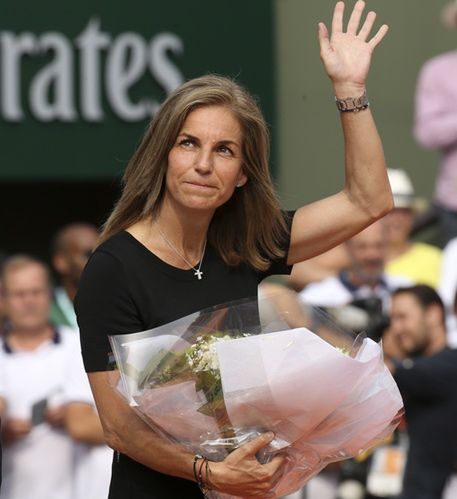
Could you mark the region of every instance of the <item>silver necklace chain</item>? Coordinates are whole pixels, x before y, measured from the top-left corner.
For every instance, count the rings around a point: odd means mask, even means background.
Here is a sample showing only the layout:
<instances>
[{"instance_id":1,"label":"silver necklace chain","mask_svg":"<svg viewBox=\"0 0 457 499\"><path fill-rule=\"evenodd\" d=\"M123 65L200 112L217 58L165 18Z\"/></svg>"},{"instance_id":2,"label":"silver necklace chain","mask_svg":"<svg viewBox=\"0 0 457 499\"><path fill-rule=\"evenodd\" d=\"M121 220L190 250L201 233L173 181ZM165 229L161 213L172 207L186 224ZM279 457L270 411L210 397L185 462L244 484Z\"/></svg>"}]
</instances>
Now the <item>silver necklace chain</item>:
<instances>
[{"instance_id":1,"label":"silver necklace chain","mask_svg":"<svg viewBox=\"0 0 457 499\"><path fill-rule=\"evenodd\" d=\"M189 261L185 257L167 238L161 229L159 225L156 225L161 236L166 243L175 253L177 255L188 265L194 270L194 275L200 280L202 279L203 273L200 269L201 269L202 263L205 255L207 239L205 239L204 247L203 248L202 253L198 267L191 265Z\"/></svg>"}]
</instances>

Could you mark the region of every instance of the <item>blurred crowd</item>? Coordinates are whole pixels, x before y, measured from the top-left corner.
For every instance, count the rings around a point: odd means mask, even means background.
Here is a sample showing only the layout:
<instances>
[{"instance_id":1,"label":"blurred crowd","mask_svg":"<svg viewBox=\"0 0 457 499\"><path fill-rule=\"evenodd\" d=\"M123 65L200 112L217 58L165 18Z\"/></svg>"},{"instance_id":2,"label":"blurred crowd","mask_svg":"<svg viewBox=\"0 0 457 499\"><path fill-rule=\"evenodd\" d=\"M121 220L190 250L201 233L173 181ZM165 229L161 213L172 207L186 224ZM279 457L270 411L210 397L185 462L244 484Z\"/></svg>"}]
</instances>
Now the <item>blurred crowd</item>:
<instances>
[{"instance_id":1,"label":"blurred crowd","mask_svg":"<svg viewBox=\"0 0 457 499\"><path fill-rule=\"evenodd\" d=\"M457 340L457 285L456 263L457 231L443 247L423 241L413 231L416 223L427 208L426 203L416 197L412 181L403 169L389 169L388 174L393 193L395 209L385 217L333 250L295 266L287 284L298 292L302 305L311 304L326 310L338 324L355 332L363 332L376 341L382 341L386 363L395 378L404 400L405 415L398 429L390 440L352 460L329 466L310 481L304 490L290 497L294 499L371 499L400 497L404 499L451 499L457 497L456 479L457 467Z\"/></svg>"},{"instance_id":2,"label":"blurred crowd","mask_svg":"<svg viewBox=\"0 0 457 499\"><path fill-rule=\"evenodd\" d=\"M73 305L81 273L97 241L98 232L95 227L82 223L73 223L59 230L52 243L52 270L43 261L26 254L7 255L2 260L0 270L0 317L1 331L0 354L0 415L2 420L3 480L0 497L11 499L100 499L107 497L112 457L112 452L104 443L103 433L82 361L77 323Z\"/></svg>"}]
</instances>

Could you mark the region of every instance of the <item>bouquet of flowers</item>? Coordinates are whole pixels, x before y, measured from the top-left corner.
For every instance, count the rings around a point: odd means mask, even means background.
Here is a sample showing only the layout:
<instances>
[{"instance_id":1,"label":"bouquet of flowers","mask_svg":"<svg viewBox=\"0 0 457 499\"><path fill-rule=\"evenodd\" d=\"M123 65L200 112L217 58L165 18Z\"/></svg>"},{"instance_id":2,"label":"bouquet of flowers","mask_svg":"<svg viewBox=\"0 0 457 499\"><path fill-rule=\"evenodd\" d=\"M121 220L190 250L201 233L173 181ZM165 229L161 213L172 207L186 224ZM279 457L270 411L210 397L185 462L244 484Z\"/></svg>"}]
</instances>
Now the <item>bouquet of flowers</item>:
<instances>
[{"instance_id":1,"label":"bouquet of flowers","mask_svg":"<svg viewBox=\"0 0 457 499\"><path fill-rule=\"evenodd\" d=\"M276 310L269 296L228 303L198 312L154 329L133 334L117 335L110 338L120 376L118 388L134 409L153 429L169 439L213 461L221 460L233 450L266 431L273 431L276 437L258 458L265 463L278 451L287 454L287 470L272 492L276 498L291 493L299 488L329 463L354 456L383 440L396 428L403 409L402 400L396 385L384 364L380 345L367 338L341 329L317 308L286 309ZM230 496L214 493L214 498L226 498Z\"/></svg>"}]
</instances>

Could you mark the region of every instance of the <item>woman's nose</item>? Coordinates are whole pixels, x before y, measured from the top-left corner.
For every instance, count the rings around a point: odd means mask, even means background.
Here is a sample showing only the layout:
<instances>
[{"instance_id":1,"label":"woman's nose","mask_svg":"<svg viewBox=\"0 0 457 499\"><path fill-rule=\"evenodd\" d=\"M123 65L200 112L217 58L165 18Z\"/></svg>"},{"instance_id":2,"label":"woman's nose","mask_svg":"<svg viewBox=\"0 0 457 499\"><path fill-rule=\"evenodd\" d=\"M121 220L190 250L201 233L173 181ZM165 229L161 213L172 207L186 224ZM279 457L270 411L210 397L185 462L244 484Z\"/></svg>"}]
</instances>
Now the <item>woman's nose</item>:
<instances>
[{"instance_id":1,"label":"woman's nose","mask_svg":"<svg viewBox=\"0 0 457 499\"><path fill-rule=\"evenodd\" d=\"M204 148L201 148L198 155L196 159L196 164L195 166L196 170L202 173L207 173L211 171L213 167L213 160L211 151Z\"/></svg>"}]
</instances>

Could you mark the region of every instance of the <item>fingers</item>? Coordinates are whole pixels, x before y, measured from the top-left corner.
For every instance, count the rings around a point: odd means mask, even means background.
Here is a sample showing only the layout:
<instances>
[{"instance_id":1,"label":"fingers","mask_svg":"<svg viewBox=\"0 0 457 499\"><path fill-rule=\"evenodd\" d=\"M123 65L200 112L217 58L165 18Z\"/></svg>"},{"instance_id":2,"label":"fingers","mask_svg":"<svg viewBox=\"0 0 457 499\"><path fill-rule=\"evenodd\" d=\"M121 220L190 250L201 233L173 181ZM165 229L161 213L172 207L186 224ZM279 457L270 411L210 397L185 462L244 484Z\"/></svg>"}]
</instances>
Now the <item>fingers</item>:
<instances>
[{"instance_id":1,"label":"fingers","mask_svg":"<svg viewBox=\"0 0 457 499\"><path fill-rule=\"evenodd\" d=\"M339 1L335 6L332 23L332 32L333 34L342 32L343 30L343 20L344 10L345 6L343 1Z\"/></svg>"},{"instance_id":2,"label":"fingers","mask_svg":"<svg viewBox=\"0 0 457 499\"><path fill-rule=\"evenodd\" d=\"M59 408L51 409L47 409L46 412L46 421L53 426L63 426L64 422L64 415L65 415L64 411L62 407L57 407Z\"/></svg>"},{"instance_id":3,"label":"fingers","mask_svg":"<svg viewBox=\"0 0 457 499\"><path fill-rule=\"evenodd\" d=\"M240 447L238 450L243 452L245 456L254 455L261 449L269 444L274 438L274 432L267 432Z\"/></svg>"},{"instance_id":4,"label":"fingers","mask_svg":"<svg viewBox=\"0 0 457 499\"><path fill-rule=\"evenodd\" d=\"M286 466L288 461L285 455L277 455L268 463L262 466L263 470L268 478L268 490L273 493L273 490L283 477L286 470ZM266 495L261 497L265 499L270 496ZM276 497L274 494L270 497Z\"/></svg>"},{"instance_id":5,"label":"fingers","mask_svg":"<svg viewBox=\"0 0 457 499\"><path fill-rule=\"evenodd\" d=\"M359 32L357 34L365 6L364 0L358 0L354 7L349 20L346 33L353 36L357 36L362 41L366 42L374 25L376 18L376 14L373 10L369 12ZM345 6L343 1L338 1L335 7L333 15L331 36L344 32L343 19ZM323 23L319 23L319 39L321 51L326 51L331 48L330 35L326 27ZM373 50L382 40L386 34L388 29L387 25L383 25L369 43Z\"/></svg>"},{"instance_id":6,"label":"fingers","mask_svg":"<svg viewBox=\"0 0 457 499\"><path fill-rule=\"evenodd\" d=\"M319 27L318 31L318 35L321 53L324 53L331 49L331 45L330 47L329 33L327 28L324 23L319 23L318 26Z\"/></svg>"},{"instance_id":7,"label":"fingers","mask_svg":"<svg viewBox=\"0 0 457 499\"><path fill-rule=\"evenodd\" d=\"M359 27L360 21L363 11L365 7L365 1L359 0L355 5L348 23L347 33L351 34L355 36L357 33Z\"/></svg>"},{"instance_id":8,"label":"fingers","mask_svg":"<svg viewBox=\"0 0 457 499\"><path fill-rule=\"evenodd\" d=\"M287 458L283 455L277 455L268 463L263 466L268 473L270 474L271 478L271 483L274 485L280 480L284 472L284 468L287 462Z\"/></svg>"},{"instance_id":9,"label":"fingers","mask_svg":"<svg viewBox=\"0 0 457 499\"><path fill-rule=\"evenodd\" d=\"M30 421L26 420L18 420L20 419L15 420L13 419L8 422L4 425L3 432L6 441L14 441L22 438L28 435L32 429L32 425Z\"/></svg>"},{"instance_id":10,"label":"fingers","mask_svg":"<svg viewBox=\"0 0 457 499\"><path fill-rule=\"evenodd\" d=\"M382 25L381 27L376 34L368 43L372 48L373 49L381 42L387 33L389 28L387 25Z\"/></svg>"},{"instance_id":11,"label":"fingers","mask_svg":"<svg viewBox=\"0 0 457 499\"><path fill-rule=\"evenodd\" d=\"M366 41L370 33L376 19L376 13L372 11L370 11L367 16L365 21L358 35L358 38L364 41Z\"/></svg>"}]
</instances>

